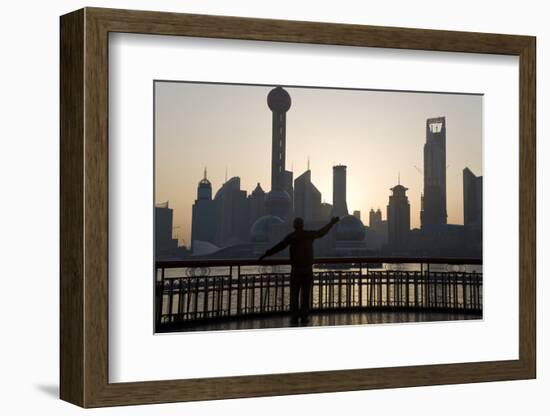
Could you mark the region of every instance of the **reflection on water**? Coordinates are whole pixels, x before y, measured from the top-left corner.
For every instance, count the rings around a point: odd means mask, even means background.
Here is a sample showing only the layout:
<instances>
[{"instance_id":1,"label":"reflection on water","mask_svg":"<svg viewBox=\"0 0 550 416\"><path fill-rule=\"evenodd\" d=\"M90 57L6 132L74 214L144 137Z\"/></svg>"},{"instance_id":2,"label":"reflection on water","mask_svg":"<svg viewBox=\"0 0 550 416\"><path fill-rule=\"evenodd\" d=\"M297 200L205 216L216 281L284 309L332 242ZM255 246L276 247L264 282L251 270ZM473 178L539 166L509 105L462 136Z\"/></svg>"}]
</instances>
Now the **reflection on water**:
<instances>
[{"instance_id":1,"label":"reflection on water","mask_svg":"<svg viewBox=\"0 0 550 416\"><path fill-rule=\"evenodd\" d=\"M357 312L314 314L310 315L310 322L305 326L309 327L378 324L414 323L427 322L449 321L472 320L478 320L482 319L481 314L467 314L435 312L375 312ZM252 318L222 322L205 323L187 327L184 331L243 330L277 328L285 328L292 327L289 315L277 315L266 318Z\"/></svg>"}]
</instances>

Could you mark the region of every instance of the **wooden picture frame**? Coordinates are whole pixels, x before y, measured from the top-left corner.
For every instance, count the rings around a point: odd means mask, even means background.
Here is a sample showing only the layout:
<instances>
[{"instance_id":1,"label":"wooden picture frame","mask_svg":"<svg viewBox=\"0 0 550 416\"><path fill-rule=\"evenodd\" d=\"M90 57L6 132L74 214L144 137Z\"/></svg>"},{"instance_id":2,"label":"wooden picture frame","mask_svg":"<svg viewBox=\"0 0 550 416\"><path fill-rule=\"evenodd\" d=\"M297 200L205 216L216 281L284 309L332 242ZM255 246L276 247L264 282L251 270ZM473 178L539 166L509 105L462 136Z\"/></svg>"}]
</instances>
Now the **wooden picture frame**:
<instances>
[{"instance_id":1,"label":"wooden picture frame","mask_svg":"<svg viewBox=\"0 0 550 416\"><path fill-rule=\"evenodd\" d=\"M535 143L536 113L535 65L536 41L534 37L524 36L306 22L92 8L86 8L62 16L60 20L60 63L61 69L60 112L61 167L60 320L60 395L62 399L83 407L92 407L342 391L536 378L535 276L536 230L536 156ZM108 35L114 32L285 42L510 55L519 56L520 183L519 302L519 360L514 360L280 374L124 383L108 383L108 79Z\"/></svg>"}]
</instances>

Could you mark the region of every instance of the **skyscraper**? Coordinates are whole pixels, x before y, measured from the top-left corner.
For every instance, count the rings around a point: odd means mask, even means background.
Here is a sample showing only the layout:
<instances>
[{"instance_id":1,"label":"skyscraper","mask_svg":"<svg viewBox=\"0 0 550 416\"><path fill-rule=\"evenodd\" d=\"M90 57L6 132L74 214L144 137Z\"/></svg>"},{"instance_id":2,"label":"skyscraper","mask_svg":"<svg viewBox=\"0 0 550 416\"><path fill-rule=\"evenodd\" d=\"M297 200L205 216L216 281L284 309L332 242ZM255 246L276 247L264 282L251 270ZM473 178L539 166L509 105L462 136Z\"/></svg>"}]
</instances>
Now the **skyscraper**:
<instances>
[{"instance_id":1,"label":"skyscraper","mask_svg":"<svg viewBox=\"0 0 550 416\"><path fill-rule=\"evenodd\" d=\"M467 166L463 171L463 196L464 218L464 225L470 227L482 227L482 176L475 176Z\"/></svg>"},{"instance_id":2,"label":"skyscraper","mask_svg":"<svg viewBox=\"0 0 550 416\"><path fill-rule=\"evenodd\" d=\"M155 255L157 259L163 257L169 257L175 255L178 247L178 240L172 237L173 225L173 209L169 207L168 202L155 205Z\"/></svg>"},{"instance_id":3,"label":"skyscraper","mask_svg":"<svg viewBox=\"0 0 550 416\"><path fill-rule=\"evenodd\" d=\"M265 193L261 187L259 182L256 187L248 197L249 207L249 224L252 225L258 218L262 217L265 213Z\"/></svg>"},{"instance_id":4,"label":"skyscraper","mask_svg":"<svg viewBox=\"0 0 550 416\"><path fill-rule=\"evenodd\" d=\"M248 207L248 202L245 190L240 189L240 177L233 177L226 181L217 192L214 198L216 209L216 233L215 244L220 247L224 247L239 244L247 241L249 234Z\"/></svg>"},{"instance_id":5,"label":"skyscraper","mask_svg":"<svg viewBox=\"0 0 550 416\"><path fill-rule=\"evenodd\" d=\"M348 215L348 211L346 199L346 165L337 165L333 167L333 202L332 215L335 216L343 217Z\"/></svg>"},{"instance_id":6,"label":"skyscraper","mask_svg":"<svg viewBox=\"0 0 550 416\"><path fill-rule=\"evenodd\" d=\"M192 219L191 242L191 248L194 248L195 241L206 241L212 243L215 241L216 229L216 215L215 204L212 198L212 187L210 182L207 178L207 172L205 167L203 178L199 181L197 189L197 198L192 207Z\"/></svg>"},{"instance_id":7,"label":"skyscraper","mask_svg":"<svg viewBox=\"0 0 550 416\"><path fill-rule=\"evenodd\" d=\"M297 217L302 217L306 222L317 221L321 219L321 194L320 192L311 181L311 172L309 169L294 180L294 215Z\"/></svg>"},{"instance_id":8,"label":"skyscraper","mask_svg":"<svg viewBox=\"0 0 550 416\"><path fill-rule=\"evenodd\" d=\"M387 207L388 239L389 244L394 247L405 247L406 245L410 230L410 205L406 194L407 188L399 184L391 188L392 194L389 198L389 202Z\"/></svg>"},{"instance_id":9,"label":"skyscraper","mask_svg":"<svg viewBox=\"0 0 550 416\"><path fill-rule=\"evenodd\" d=\"M271 189L266 198L266 208L269 214L277 216L283 219L287 219L291 214L293 193L292 186L292 172L286 171L285 167L286 151L286 114L291 106L291 98L287 91L280 87L276 87L268 93L267 102L269 107L272 112L272 155L271 178Z\"/></svg>"},{"instance_id":10,"label":"skyscraper","mask_svg":"<svg viewBox=\"0 0 550 416\"><path fill-rule=\"evenodd\" d=\"M446 122L445 117L431 118L426 120L426 142L424 146L424 191L422 200L421 221L422 228L441 225L447 223L446 197Z\"/></svg>"},{"instance_id":11,"label":"skyscraper","mask_svg":"<svg viewBox=\"0 0 550 416\"><path fill-rule=\"evenodd\" d=\"M382 213L380 209L375 210L371 208L369 212L369 227L371 244L373 244L373 247L379 248L380 247L388 242L388 224L387 220L382 220Z\"/></svg>"}]
</instances>

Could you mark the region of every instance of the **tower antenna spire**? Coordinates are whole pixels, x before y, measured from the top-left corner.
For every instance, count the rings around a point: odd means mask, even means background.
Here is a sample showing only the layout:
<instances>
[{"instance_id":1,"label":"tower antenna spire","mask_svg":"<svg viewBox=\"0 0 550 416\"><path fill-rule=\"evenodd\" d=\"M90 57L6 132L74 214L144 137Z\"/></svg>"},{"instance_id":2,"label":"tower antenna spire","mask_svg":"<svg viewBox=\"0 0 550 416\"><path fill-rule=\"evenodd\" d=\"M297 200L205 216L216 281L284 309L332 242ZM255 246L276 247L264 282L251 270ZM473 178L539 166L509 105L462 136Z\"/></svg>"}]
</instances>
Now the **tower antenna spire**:
<instances>
[{"instance_id":1,"label":"tower antenna spire","mask_svg":"<svg viewBox=\"0 0 550 416\"><path fill-rule=\"evenodd\" d=\"M398 185L400 185L400 171L398 171Z\"/></svg>"},{"instance_id":2,"label":"tower antenna spire","mask_svg":"<svg viewBox=\"0 0 550 416\"><path fill-rule=\"evenodd\" d=\"M206 181L207 177L207 168L205 165L204 170L204 178Z\"/></svg>"},{"instance_id":3,"label":"tower antenna spire","mask_svg":"<svg viewBox=\"0 0 550 416\"><path fill-rule=\"evenodd\" d=\"M227 182L228 178L228 170L226 165L225 172L225 182Z\"/></svg>"},{"instance_id":4,"label":"tower antenna spire","mask_svg":"<svg viewBox=\"0 0 550 416\"><path fill-rule=\"evenodd\" d=\"M308 154L307 161L307 169L309 172L310 168L310 157Z\"/></svg>"}]
</instances>

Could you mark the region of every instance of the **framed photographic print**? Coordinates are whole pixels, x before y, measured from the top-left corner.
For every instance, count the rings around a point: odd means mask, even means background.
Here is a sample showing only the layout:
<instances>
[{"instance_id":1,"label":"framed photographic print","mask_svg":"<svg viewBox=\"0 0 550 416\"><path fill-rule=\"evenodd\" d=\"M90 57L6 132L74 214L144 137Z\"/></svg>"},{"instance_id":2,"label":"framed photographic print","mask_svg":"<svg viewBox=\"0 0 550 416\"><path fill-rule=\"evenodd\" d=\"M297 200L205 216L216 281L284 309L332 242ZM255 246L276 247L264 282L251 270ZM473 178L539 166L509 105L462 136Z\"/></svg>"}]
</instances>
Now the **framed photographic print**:
<instances>
[{"instance_id":1,"label":"framed photographic print","mask_svg":"<svg viewBox=\"0 0 550 416\"><path fill-rule=\"evenodd\" d=\"M535 37L89 8L61 16L61 399L86 407L230 398L535 378L536 372L535 321Z\"/></svg>"}]
</instances>

